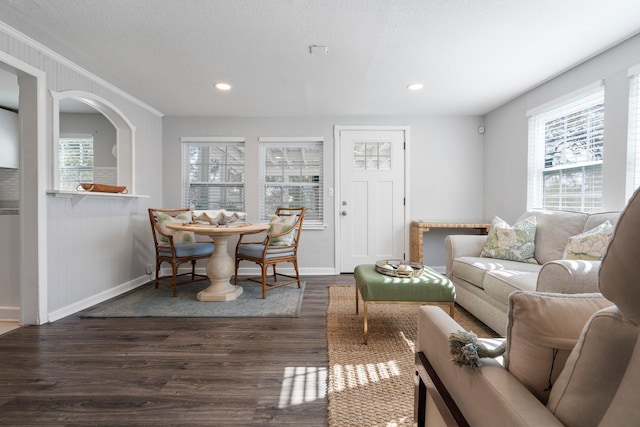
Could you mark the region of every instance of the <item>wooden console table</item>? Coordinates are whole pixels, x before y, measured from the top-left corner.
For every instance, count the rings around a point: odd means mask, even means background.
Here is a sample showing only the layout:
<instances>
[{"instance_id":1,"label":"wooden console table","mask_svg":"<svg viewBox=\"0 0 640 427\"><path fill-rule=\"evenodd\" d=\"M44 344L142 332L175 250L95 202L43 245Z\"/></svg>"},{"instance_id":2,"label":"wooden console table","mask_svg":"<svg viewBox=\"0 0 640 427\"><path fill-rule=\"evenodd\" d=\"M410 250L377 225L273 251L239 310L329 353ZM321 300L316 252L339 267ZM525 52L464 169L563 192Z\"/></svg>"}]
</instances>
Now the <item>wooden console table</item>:
<instances>
[{"instance_id":1,"label":"wooden console table","mask_svg":"<svg viewBox=\"0 0 640 427\"><path fill-rule=\"evenodd\" d=\"M459 229L472 229L481 230L483 234L488 234L491 224L485 223L436 223L417 221L412 221L410 231L410 261L420 263L424 263L423 256L423 233L429 231L433 228L442 229L452 228Z\"/></svg>"}]
</instances>

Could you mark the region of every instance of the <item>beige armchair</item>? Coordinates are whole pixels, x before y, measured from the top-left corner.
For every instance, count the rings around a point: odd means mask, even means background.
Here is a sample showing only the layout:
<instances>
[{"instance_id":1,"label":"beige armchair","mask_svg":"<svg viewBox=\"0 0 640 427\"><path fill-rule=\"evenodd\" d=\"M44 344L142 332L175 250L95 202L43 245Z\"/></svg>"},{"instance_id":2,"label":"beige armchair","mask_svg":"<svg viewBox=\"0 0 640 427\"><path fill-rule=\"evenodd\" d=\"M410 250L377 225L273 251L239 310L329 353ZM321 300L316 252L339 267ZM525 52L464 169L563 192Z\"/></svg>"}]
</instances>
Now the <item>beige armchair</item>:
<instances>
[{"instance_id":1,"label":"beige armchair","mask_svg":"<svg viewBox=\"0 0 640 427\"><path fill-rule=\"evenodd\" d=\"M215 246L209 242L197 242L193 233L175 232L164 226L168 222L193 222L193 216L191 210L186 208L168 209L160 209L150 208L148 210L156 254L156 272L154 281L156 289L160 283L166 283L165 279L170 278L168 285L173 291L173 297L177 296L178 277L185 275L190 275L192 280L181 283L187 283L200 280L208 280L208 276L195 273L196 261L200 259L209 259ZM160 267L163 262L171 265L172 272L171 276L160 277ZM180 264L191 262L191 273L177 274Z\"/></svg>"},{"instance_id":2,"label":"beige armchair","mask_svg":"<svg viewBox=\"0 0 640 427\"><path fill-rule=\"evenodd\" d=\"M267 290L295 283L301 287L297 256L301 233L306 208L296 208L278 207L270 223L266 238L261 241L246 241L245 238L253 233L246 233L241 235L236 247L235 260L235 282L237 286L239 265L241 261L248 261L258 264L261 268L261 279L250 278L248 279L262 284L262 298L265 299ZM292 263L295 274L291 275L277 273L276 266L281 263ZM269 282L267 278L267 270L270 265L273 271L273 281ZM278 276L286 278L286 280L278 282Z\"/></svg>"},{"instance_id":3,"label":"beige armchair","mask_svg":"<svg viewBox=\"0 0 640 427\"><path fill-rule=\"evenodd\" d=\"M416 349L416 367L420 377L417 393L416 417L419 425L430 425L435 421L449 425L498 426L566 426L570 427L607 426L639 426L640 419L640 288L640 194L637 190L620 217L614 237L600 266L598 283L601 294L565 294L517 291L510 295L504 365L495 359L481 359L481 366L476 369L451 363L448 342L450 334L462 328L438 307L421 307L418 324L418 343Z\"/></svg>"}]
</instances>

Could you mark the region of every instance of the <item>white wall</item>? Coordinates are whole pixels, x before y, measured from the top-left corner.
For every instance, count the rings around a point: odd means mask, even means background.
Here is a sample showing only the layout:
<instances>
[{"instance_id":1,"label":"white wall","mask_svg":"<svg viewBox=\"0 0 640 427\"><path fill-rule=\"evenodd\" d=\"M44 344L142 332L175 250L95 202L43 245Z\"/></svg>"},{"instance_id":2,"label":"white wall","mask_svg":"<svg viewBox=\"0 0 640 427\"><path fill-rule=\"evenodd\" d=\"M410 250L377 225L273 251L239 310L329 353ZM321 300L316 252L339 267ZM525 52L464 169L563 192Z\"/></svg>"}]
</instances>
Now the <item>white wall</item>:
<instances>
[{"instance_id":1,"label":"white wall","mask_svg":"<svg viewBox=\"0 0 640 427\"><path fill-rule=\"evenodd\" d=\"M162 204L162 115L144 104L44 47L33 42L0 21L0 52L5 61L20 70L19 66L35 70L36 74L43 74L46 87L45 97L39 100L35 90L20 90L20 111L36 111L37 123L24 123L23 128L30 132L21 148L21 164L23 169L21 207L28 207L21 213L22 253L27 254L21 261L39 272L28 277L21 276L21 290L27 289L31 292L22 292L22 310L33 311L34 300L31 295L47 296L41 305L46 306L45 315L37 318L40 323L59 318L96 303L120 292L128 286L148 280L146 264L153 263L152 243L146 210L148 206ZM128 202L121 199L80 199L61 198L46 194L47 189L53 188L51 159L45 155L53 143L52 91L61 92L67 90L77 90L95 94L118 108L135 127L134 172L137 193L150 197ZM35 159L47 158L45 170L40 170ZM18 71L19 79L28 80L30 75ZM39 136L41 132L45 134L46 143L43 147L38 144L45 139ZM40 100L46 103L41 109Z\"/></svg>"},{"instance_id":2,"label":"white wall","mask_svg":"<svg viewBox=\"0 0 640 427\"><path fill-rule=\"evenodd\" d=\"M482 139L477 130L482 121L479 117L391 117L369 118L347 117L297 118L243 118L165 117L163 124L163 169L164 207L181 206L181 137L206 136L233 136L245 138L246 154L246 204L249 219L258 217L259 180L258 171L258 138L269 136L319 136L324 138L325 146L325 230L305 230L300 250L300 267L303 274L331 274L335 273L334 256L334 215L337 208L335 199L328 197L328 189L338 187L334 180L334 140L333 131L335 125L410 125L410 191L409 198L411 219L422 219L434 221L479 221L482 215ZM441 242L428 247L430 265L444 265L444 250ZM424 245L429 245L432 239L426 233Z\"/></svg>"},{"instance_id":3,"label":"white wall","mask_svg":"<svg viewBox=\"0 0 640 427\"><path fill-rule=\"evenodd\" d=\"M498 215L511 223L526 210L528 126L526 111L568 94L602 78L605 85L605 131L603 175L603 210L621 210L625 204L626 169L629 81L627 73L629 67L640 64L640 34L547 82L515 99L485 116L484 161L484 191L483 212L486 220Z\"/></svg>"}]
</instances>

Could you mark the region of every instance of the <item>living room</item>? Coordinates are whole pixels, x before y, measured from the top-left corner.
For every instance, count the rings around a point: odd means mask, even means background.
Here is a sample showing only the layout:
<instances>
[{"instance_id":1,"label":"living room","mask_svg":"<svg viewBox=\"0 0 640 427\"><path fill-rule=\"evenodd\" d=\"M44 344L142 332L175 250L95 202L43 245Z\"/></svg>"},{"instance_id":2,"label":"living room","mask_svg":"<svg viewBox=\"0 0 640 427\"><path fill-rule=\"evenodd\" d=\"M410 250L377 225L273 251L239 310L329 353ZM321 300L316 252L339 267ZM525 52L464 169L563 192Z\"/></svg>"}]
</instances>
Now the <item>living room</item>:
<instances>
[{"instance_id":1,"label":"living room","mask_svg":"<svg viewBox=\"0 0 640 427\"><path fill-rule=\"evenodd\" d=\"M460 222L488 222L496 214L511 223L527 209L528 112L603 80L605 89L605 159L603 163L602 210L622 210L632 190L628 184L629 72L640 63L640 27L635 9L622 9L631 3L619 2L622 11L613 21L620 31L595 49L569 59L570 64L555 70L534 83L516 83L522 76L507 66L503 72L503 86L517 86L503 103L488 99L486 109L456 114L449 107L426 109L424 114L398 108L397 114L348 109L348 100L336 99L343 107L335 113L324 113L324 106L315 106L312 113L298 103L292 105L285 116L181 113L170 113L116 85L90 63L75 62L71 56L55 48L56 40L40 40L16 27L38 25L26 17L27 11L44 20L51 11L45 2L23 2L24 10L5 2L1 26L0 61L20 79L20 110L36 124L23 138L21 213L2 229L4 234L23 243L20 259L10 245L0 255L12 265L0 264L3 277L9 268L18 282L3 283L2 294L12 299L0 302L4 315L25 325L51 323L145 283L150 277L146 267L154 262L146 208L182 205L181 137L242 137L247 147L246 210L254 220L259 217L259 138L280 137L320 137L324 145L324 227L306 231L299 259L304 275L333 275L341 273L336 257L336 217L340 201L328 195L330 189L336 189L334 126L338 125L391 126L410 128L410 158L408 172L408 219ZM53 95L73 90L94 95L125 116L135 128L134 164L131 183L133 195L147 196L105 200L60 196L46 191L54 189L51 148L56 121L53 115ZM475 55L468 68L455 73L456 78L473 78L474 67L480 68L493 61L535 68L536 61L520 50L503 51L501 57L482 56L482 46L474 46ZM424 242L429 265L444 266L445 257L441 241L445 234L436 232ZM226 94L212 94L210 102L217 106L235 105L233 90ZM405 81L399 83L406 104L413 104L416 93L406 93ZM310 45L324 41L310 40L299 43L306 56ZM281 103L276 98L259 101L268 108ZM340 45L330 45L328 56L338 55ZM428 91L452 83L430 82ZM305 69L322 68L321 57ZM144 85L144 73L131 86ZM176 104L190 104L173 93ZM474 10L462 16L473 23ZM180 58L180 53L172 49L171 57ZM254 104L253 95L241 94ZM580 39L569 46L581 47ZM273 59L261 57L263 65ZM479 17L489 16L480 10ZM140 62L150 59L141 55Z\"/></svg>"}]
</instances>

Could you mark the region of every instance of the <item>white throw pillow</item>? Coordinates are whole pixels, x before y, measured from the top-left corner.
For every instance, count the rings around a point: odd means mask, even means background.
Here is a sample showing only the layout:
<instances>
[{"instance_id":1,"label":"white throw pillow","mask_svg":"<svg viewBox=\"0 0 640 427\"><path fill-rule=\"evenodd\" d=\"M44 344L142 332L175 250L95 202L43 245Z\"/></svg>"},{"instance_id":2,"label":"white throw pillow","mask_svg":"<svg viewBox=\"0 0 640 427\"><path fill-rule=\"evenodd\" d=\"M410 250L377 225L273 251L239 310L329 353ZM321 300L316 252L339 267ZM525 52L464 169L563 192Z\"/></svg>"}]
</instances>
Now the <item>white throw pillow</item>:
<instances>
[{"instance_id":1,"label":"white throw pillow","mask_svg":"<svg viewBox=\"0 0 640 427\"><path fill-rule=\"evenodd\" d=\"M572 260L601 260L605 254L614 234L614 226L607 220L594 228L578 235L570 237L564 252L563 259Z\"/></svg>"},{"instance_id":2,"label":"white throw pillow","mask_svg":"<svg viewBox=\"0 0 640 427\"><path fill-rule=\"evenodd\" d=\"M490 229L481 254L482 257L494 258L538 264L534 257L535 249L536 216L531 216L523 219L511 226L496 215L492 221Z\"/></svg>"}]
</instances>

